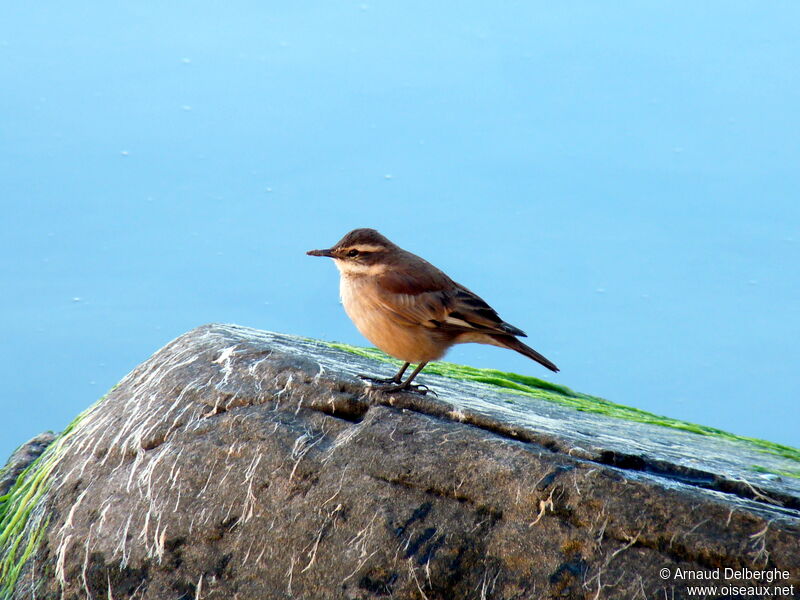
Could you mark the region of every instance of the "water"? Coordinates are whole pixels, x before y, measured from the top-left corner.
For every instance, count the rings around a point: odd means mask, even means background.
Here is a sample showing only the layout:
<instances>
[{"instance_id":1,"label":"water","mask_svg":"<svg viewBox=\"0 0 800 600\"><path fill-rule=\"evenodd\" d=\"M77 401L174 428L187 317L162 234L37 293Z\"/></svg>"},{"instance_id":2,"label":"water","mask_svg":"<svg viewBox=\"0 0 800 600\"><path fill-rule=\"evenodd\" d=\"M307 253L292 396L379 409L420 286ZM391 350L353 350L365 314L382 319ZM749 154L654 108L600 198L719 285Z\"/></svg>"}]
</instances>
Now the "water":
<instances>
[{"instance_id":1,"label":"water","mask_svg":"<svg viewBox=\"0 0 800 600\"><path fill-rule=\"evenodd\" d=\"M351 343L364 343L339 306L334 265L304 255L306 249L329 246L351 227L371 226L438 265L489 301L505 319L530 333L529 342L563 369L555 376L513 352L472 345L455 348L449 360L537 375L641 409L798 446L800 238L800 126L796 3L713 3L675 5L540 3L295 3L280 8L249 2L98 5L80 2L8 5L0 32L0 320L4 418L0 424L0 457L43 429L59 429L165 342L201 323L220 321Z\"/></svg>"}]
</instances>

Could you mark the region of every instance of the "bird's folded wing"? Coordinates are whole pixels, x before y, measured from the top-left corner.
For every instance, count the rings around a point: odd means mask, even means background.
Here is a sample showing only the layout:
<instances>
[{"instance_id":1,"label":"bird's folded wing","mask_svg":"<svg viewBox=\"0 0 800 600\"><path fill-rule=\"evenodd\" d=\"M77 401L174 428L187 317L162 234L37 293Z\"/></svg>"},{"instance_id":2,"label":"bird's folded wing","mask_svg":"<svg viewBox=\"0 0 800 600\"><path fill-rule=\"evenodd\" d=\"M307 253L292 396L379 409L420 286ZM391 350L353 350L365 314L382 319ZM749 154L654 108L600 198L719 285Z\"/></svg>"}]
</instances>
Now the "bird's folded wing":
<instances>
[{"instance_id":1,"label":"bird's folded wing","mask_svg":"<svg viewBox=\"0 0 800 600\"><path fill-rule=\"evenodd\" d=\"M393 271L382 274L378 279L377 293L374 301L397 320L407 325L420 325L431 328L437 327L437 323L444 320L448 312L449 298L447 282L437 277L429 275L425 277Z\"/></svg>"},{"instance_id":2,"label":"bird's folded wing","mask_svg":"<svg viewBox=\"0 0 800 600\"><path fill-rule=\"evenodd\" d=\"M478 330L489 333L500 333L518 336L527 336L523 331L502 320L494 309L481 298L463 286L458 285L455 291L454 304L448 315L446 322L452 326L462 326L469 330Z\"/></svg>"},{"instance_id":3,"label":"bird's folded wing","mask_svg":"<svg viewBox=\"0 0 800 600\"><path fill-rule=\"evenodd\" d=\"M376 300L382 308L388 311L398 320L407 324L421 325L426 327L451 331L455 333L464 332L496 333L525 336L524 332L502 320L492 308L476 294L454 282L441 272L419 276L415 273L406 273L394 271L382 274L378 280L378 292Z\"/></svg>"}]
</instances>

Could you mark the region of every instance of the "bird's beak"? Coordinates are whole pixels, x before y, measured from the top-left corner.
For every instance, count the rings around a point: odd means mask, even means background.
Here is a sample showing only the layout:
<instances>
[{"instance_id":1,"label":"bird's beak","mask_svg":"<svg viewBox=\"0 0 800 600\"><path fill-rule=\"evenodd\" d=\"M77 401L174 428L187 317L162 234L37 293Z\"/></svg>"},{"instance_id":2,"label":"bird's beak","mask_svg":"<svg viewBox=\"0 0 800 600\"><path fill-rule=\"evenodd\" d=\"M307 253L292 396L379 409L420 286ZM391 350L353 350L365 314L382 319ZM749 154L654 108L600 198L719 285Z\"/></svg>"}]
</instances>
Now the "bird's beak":
<instances>
[{"instance_id":1,"label":"bird's beak","mask_svg":"<svg viewBox=\"0 0 800 600\"><path fill-rule=\"evenodd\" d=\"M333 258L334 257L332 249L322 249L320 250L311 250L307 252L307 255L314 256L329 257Z\"/></svg>"}]
</instances>

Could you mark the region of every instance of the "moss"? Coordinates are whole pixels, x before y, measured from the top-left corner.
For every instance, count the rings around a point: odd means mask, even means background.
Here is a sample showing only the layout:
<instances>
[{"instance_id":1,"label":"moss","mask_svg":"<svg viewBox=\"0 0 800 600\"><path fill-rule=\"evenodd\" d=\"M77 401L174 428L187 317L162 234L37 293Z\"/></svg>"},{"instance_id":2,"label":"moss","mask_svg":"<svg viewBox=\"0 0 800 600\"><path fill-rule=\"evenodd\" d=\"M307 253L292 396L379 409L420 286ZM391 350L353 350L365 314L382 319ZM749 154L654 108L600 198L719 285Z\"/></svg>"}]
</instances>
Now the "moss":
<instances>
[{"instance_id":1,"label":"moss","mask_svg":"<svg viewBox=\"0 0 800 600\"><path fill-rule=\"evenodd\" d=\"M52 483L51 473L60 461L66 442L77 426L106 396L105 396L73 420L55 440L20 474L8 493L0 497L0 598L7 599L11 597L20 574L28 558L36 552L48 527L48 519L35 511Z\"/></svg>"},{"instance_id":2,"label":"moss","mask_svg":"<svg viewBox=\"0 0 800 600\"><path fill-rule=\"evenodd\" d=\"M22 568L29 557L38 547L47 524L46 522L33 523L31 517L32 513L51 483L49 476L58 460L57 442L53 442L44 453L22 472L8 493L0 498L0 595L5 598L10 597Z\"/></svg>"},{"instance_id":3,"label":"moss","mask_svg":"<svg viewBox=\"0 0 800 600\"><path fill-rule=\"evenodd\" d=\"M518 397L508 402L522 403L526 397L539 399L575 409L579 411L593 413L626 420L660 426L747 444L759 451L780 456L800 463L800 449L755 438L733 434L716 428L700 425L652 413L606 400L602 398L577 392L567 387L532 377L490 369L483 369L444 362L437 362L427 366L425 371L454 379L480 382L502 388L507 392ZM388 357L376 348L366 348L337 343L325 343L329 346L368 358L399 365L403 363Z\"/></svg>"}]
</instances>

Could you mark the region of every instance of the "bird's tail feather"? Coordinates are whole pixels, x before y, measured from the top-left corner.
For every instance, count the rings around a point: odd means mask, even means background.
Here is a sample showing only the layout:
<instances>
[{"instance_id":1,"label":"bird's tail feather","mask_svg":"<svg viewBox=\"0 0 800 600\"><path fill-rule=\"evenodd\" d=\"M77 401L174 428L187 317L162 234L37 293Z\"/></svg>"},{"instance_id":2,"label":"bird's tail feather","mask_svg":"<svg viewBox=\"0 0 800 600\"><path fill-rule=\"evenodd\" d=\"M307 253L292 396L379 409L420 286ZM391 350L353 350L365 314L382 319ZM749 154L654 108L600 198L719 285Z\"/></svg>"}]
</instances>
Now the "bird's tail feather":
<instances>
[{"instance_id":1,"label":"bird's tail feather","mask_svg":"<svg viewBox=\"0 0 800 600\"><path fill-rule=\"evenodd\" d=\"M523 343L513 336L499 335L491 335L490 337L504 347L514 350L525 356L534 360L554 372L560 371L557 366L537 351Z\"/></svg>"}]
</instances>

